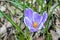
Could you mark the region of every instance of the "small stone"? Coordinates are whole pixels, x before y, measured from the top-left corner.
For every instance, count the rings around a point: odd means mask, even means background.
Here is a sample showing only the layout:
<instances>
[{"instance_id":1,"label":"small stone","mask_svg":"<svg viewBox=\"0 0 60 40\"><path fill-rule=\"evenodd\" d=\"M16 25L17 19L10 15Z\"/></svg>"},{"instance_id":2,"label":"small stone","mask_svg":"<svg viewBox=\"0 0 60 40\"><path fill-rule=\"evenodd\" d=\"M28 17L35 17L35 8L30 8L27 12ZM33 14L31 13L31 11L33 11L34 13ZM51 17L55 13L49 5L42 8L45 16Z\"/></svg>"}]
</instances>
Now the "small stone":
<instances>
[{"instance_id":1,"label":"small stone","mask_svg":"<svg viewBox=\"0 0 60 40\"><path fill-rule=\"evenodd\" d=\"M2 34L6 33L6 28L4 24L0 29L0 34Z\"/></svg>"},{"instance_id":2,"label":"small stone","mask_svg":"<svg viewBox=\"0 0 60 40\"><path fill-rule=\"evenodd\" d=\"M60 36L60 28L56 28L57 35L58 33Z\"/></svg>"},{"instance_id":3,"label":"small stone","mask_svg":"<svg viewBox=\"0 0 60 40\"><path fill-rule=\"evenodd\" d=\"M0 27L2 27L2 23L0 23Z\"/></svg>"},{"instance_id":4,"label":"small stone","mask_svg":"<svg viewBox=\"0 0 60 40\"><path fill-rule=\"evenodd\" d=\"M1 11L5 11L6 9L4 6L0 6L0 9Z\"/></svg>"},{"instance_id":5,"label":"small stone","mask_svg":"<svg viewBox=\"0 0 60 40\"><path fill-rule=\"evenodd\" d=\"M12 26L13 25L9 22L7 22L7 27L6 25L7 28Z\"/></svg>"}]
</instances>

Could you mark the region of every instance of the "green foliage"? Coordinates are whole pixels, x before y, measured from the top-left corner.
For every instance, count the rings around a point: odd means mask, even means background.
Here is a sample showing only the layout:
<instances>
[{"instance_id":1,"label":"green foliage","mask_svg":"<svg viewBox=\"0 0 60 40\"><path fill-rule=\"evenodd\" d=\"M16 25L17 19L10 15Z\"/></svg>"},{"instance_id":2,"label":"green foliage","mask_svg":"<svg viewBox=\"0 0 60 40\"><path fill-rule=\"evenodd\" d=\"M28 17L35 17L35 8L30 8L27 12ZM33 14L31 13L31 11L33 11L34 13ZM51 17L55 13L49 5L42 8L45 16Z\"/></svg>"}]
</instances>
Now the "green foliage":
<instances>
[{"instance_id":1,"label":"green foliage","mask_svg":"<svg viewBox=\"0 0 60 40\"><path fill-rule=\"evenodd\" d=\"M2 12L1 14L0 12L0 18L4 17L3 16Z\"/></svg>"}]
</instances>

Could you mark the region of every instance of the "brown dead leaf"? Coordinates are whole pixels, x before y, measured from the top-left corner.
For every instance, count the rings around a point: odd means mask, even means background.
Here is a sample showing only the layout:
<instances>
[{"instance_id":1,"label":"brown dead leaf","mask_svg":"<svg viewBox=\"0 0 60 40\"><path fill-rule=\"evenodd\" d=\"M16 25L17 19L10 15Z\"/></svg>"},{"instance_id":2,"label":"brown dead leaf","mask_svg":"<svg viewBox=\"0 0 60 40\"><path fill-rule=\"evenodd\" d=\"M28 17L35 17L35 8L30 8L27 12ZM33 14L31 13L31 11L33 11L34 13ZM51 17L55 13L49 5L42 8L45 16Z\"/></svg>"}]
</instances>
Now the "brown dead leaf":
<instances>
[{"instance_id":1,"label":"brown dead leaf","mask_svg":"<svg viewBox=\"0 0 60 40\"><path fill-rule=\"evenodd\" d=\"M0 0L1 1L7 1L5 0Z\"/></svg>"},{"instance_id":2,"label":"brown dead leaf","mask_svg":"<svg viewBox=\"0 0 60 40\"><path fill-rule=\"evenodd\" d=\"M60 19L57 18L56 21L56 26L60 28Z\"/></svg>"},{"instance_id":3,"label":"brown dead leaf","mask_svg":"<svg viewBox=\"0 0 60 40\"><path fill-rule=\"evenodd\" d=\"M44 40L44 38L43 37L39 37L39 38L36 39L38 40Z\"/></svg>"},{"instance_id":4,"label":"brown dead leaf","mask_svg":"<svg viewBox=\"0 0 60 40\"><path fill-rule=\"evenodd\" d=\"M52 38L52 40L58 40L59 36L55 31L51 30L50 31Z\"/></svg>"}]
</instances>

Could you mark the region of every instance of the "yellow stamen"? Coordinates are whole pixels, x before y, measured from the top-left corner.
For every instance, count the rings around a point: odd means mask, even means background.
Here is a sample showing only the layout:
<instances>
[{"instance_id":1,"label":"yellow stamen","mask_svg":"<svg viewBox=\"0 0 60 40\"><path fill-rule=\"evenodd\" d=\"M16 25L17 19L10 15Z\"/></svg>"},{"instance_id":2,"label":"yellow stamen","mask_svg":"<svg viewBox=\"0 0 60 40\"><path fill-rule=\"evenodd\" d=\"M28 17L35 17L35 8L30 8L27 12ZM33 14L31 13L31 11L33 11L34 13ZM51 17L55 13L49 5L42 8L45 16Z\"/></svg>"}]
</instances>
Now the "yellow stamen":
<instances>
[{"instance_id":1,"label":"yellow stamen","mask_svg":"<svg viewBox=\"0 0 60 40\"><path fill-rule=\"evenodd\" d=\"M37 22L34 22L33 25L34 28L37 28L38 24Z\"/></svg>"}]
</instances>

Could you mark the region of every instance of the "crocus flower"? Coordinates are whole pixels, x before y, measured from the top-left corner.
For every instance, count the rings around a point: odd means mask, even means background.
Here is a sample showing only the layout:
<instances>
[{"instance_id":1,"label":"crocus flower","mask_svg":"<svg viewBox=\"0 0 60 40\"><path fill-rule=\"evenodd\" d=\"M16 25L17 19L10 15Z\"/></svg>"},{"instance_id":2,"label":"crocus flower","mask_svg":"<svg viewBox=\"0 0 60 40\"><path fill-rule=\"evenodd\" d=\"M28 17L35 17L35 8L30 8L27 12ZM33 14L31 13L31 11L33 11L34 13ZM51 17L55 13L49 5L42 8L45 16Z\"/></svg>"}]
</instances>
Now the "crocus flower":
<instances>
[{"instance_id":1,"label":"crocus flower","mask_svg":"<svg viewBox=\"0 0 60 40\"><path fill-rule=\"evenodd\" d=\"M24 20L24 22L26 26L27 26L30 31L31 32L35 32L42 29L43 26L47 19L47 13L45 11L42 16L36 12L34 12L31 8L27 8L24 12L24 17L25 15Z\"/></svg>"}]
</instances>

